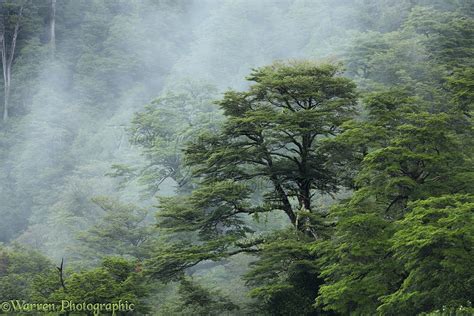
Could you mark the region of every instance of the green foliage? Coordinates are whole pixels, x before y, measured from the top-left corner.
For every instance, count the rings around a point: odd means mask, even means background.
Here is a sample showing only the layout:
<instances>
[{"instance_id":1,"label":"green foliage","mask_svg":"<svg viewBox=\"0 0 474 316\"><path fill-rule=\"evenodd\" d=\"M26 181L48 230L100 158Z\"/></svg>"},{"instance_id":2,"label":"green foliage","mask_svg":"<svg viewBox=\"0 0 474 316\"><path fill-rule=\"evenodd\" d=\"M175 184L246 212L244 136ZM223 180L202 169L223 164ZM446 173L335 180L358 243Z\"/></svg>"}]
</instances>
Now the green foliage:
<instances>
[{"instance_id":1,"label":"green foliage","mask_svg":"<svg viewBox=\"0 0 474 316\"><path fill-rule=\"evenodd\" d=\"M472 17L465 16L466 12L456 11L436 10L432 8L419 6L413 8L400 28L389 33L366 32L356 35L356 39L346 55L346 59L349 73L357 78L360 86L366 91L377 90L383 87L401 86L412 95L416 95L429 102L432 111L446 111L449 100L446 88L446 79L452 81L451 77L457 78L466 76L469 72L464 70L472 67L472 38L473 22Z\"/></svg>"},{"instance_id":2,"label":"green foliage","mask_svg":"<svg viewBox=\"0 0 474 316\"><path fill-rule=\"evenodd\" d=\"M178 290L178 296L175 301L171 301L164 307L160 309L161 313L171 315L215 315L232 314L232 312L238 312L239 307L226 297L221 295L218 291L209 289L204 287L197 282L189 278L183 278L180 282Z\"/></svg>"},{"instance_id":3,"label":"green foliage","mask_svg":"<svg viewBox=\"0 0 474 316\"><path fill-rule=\"evenodd\" d=\"M57 269L40 254L16 246L0 248L0 298L51 302L62 298L97 303L125 299L139 307L138 313L186 314L359 315L472 314L472 212L473 174L472 170L473 6L469 0L362 0L194 3L187 1L132 1L66 0L57 2L56 25L56 52L49 54L50 1L2 1L0 14L9 47L21 4L25 3L13 70L10 122L0 125L0 240L29 243L55 259L65 257L68 266L91 269L65 271L66 291L60 284ZM364 97L359 104L354 82L344 77L340 65L309 62L278 62L252 71L247 86L240 79L249 69L276 59L303 56L341 58ZM159 189L179 196L160 198L156 229L145 209ZM242 91L227 91L218 103L222 111L213 108L217 92L207 81L219 87L241 87ZM116 180L102 177L114 161L113 174L129 185L115 193ZM240 299L246 289L241 281L235 288L231 283L242 276L250 288L251 300ZM142 265L146 275L169 283L148 285L141 273ZM145 186L151 194L138 199L139 186ZM359 118L352 117L359 105L363 109ZM161 91L157 100L138 110ZM180 80L187 74L193 81ZM131 145L125 142L128 131ZM90 198L105 195L112 198Z\"/></svg>"},{"instance_id":4,"label":"green foliage","mask_svg":"<svg viewBox=\"0 0 474 316\"><path fill-rule=\"evenodd\" d=\"M147 257L152 240L153 228L147 219L148 211L131 204L123 204L105 197L98 197L94 199L94 203L102 209L103 213L95 224L86 231L80 233L78 239L82 245L81 257L80 260L83 261L87 258L97 261L107 256L122 256L137 259L143 259Z\"/></svg>"},{"instance_id":5,"label":"green foliage","mask_svg":"<svg viewBox=\"0 0 474 316\"><path fill-rule=\"evenodd\" d=\"M452 315L457 316L468 316L473 314L474 310L472 307L461 306L459 307L453 308L443 307L442 309L436 310L432 312L426 313L422 313L419 315L426 316L448 316Z\"/></svg>"},{"instance_id":6,"label":"green foliage","mask_svg":"<svg viewBox=\"0 0 474 316\"><path fill-rule=\"evenodd\" d=\"M368 33L362 34L347 56L349 72L356 77L365 93L363 116L343 124L343 132L325 143L346 185L354 190L351 198L343 201L330 212L330 219L336 223L333 236L329 239L316 243L314 247L324 281L316 302L317 306L343 314L363 315L379 313L383 315L410 315L446 307L468 306L472 274L460 267L468 266L469 256L461 253L473 248L468 244L461 250L456 247L460 233L464 244L469 238L472 207L467 202L473 191L471 99L469 91L472 65L472 18L466 15L467 11L446 10L447 5L435 3L435 8L413 7L398 29L384 34Z\"/></svg>"},{"instance_id":7,"label":"green foliage","mask_svg":"<svg viewBox=\"0 0 474 316\"><path fill-rule=\"evenodd\" d=\"M160 211L157 215L159 228L164 232L175 234L170 236L147 263L148 271L153 277L167 281L177 278L186 269L209 260L218 261L240 253L257 253L259 260L251 274L256 280L248 282L256 287L252 296L265 299L259 308L282 309L281 313L315 312L312 303L318 288L317 275L307 243L324 235L322 219L312 198L315 193L325 194L338 191L338 178L329 164L325 152L320 149L321 139L338 134L341 125L351 117L356 100L353 82L340 76L340 66L307 62L278 63L254 70L248 79L254 83L247 92L228 91L219 103L227 119L219 133L206 133L186 147L186 161L192 168L199 184L189 196L169 197L160 199ZM258 215L272 212L283 212L287 217L287 226L291 224L297 236L287 244L281 244L283 237L278 237L279 243L272 241L272 235L265 237L254 233L250 222L258 220ZM252 181L263 181L266 185L257 192L251 190ZM283 262L291 262L289 272ZM308 277L308 284L297 284ZM276 304L283 298L287 299L284 304ZM282 269L281 279L275 269ZM183 241L175 242L176 236Z\"/></svg>"},{"instance_id":8,"label":"green foliage","mask_svg":"<svg viewBox=\"0 0 474 316\"><path fill-rule=\"evenodd\" d=\"M54 268L51 262L41 254L31 249L15 245L11 247L0 246L0 301L17 300L31 300L36 299L41 295L50 293L59 286L59 280L54 272Z\"/></svg>"},{"instance_id":9,"label":"green foliage","mask_svg":"<svg viewBox=\"0 0 474 316\"><path fill-rule=\"evenodd\" d=\"M342 156L342 160L360 162L360 168L354 180L355 191L350 199L333 209L331 216L337 223L333 238L317 244L314 249L321 257L320 262L325 283L321 288L317 302L319 306L345 314L363 315L372 313L378 308L385 314L415 313L429 310L432 306L441 307L449 301L440 293L428 295L432 300L435 296L439 300L416 308L415 302L420 300L415 289L403 298L415 300L403 305L400 294L406 283L410 283L417 268L401 264L394 247L397 236L404 231L412 237L423 229L411 227L408 223L414 220L409 209L424 199L445 194L471 193L473 187L471 147L462 140L463 134L458 134L453 124L457 119L457 114L424 112L424 103L415 98L407 97L403 91L395 90L369 95L365 100L367 117L364 121L347 123L343 133L327 142L328 146L348 148L359 154ZM430 291L436 288L453 287L448 277L426 286L425 290ZM395 297L400 299L391 306L395 309L389 311L384 302ZM460 293L452 293L454 303L466 302ZM434 269L431 273L419 272L433 280L433 273L445 273ZM440 263L439 258L432 258L426 262L435 265ZM421 242L421 235L416 235L412 242ZM417 258L413 261L421 264L422 258ZM425 211L420 210L420 216L427 215ZM399 240L399 244L411 243ZM465 228L470 225L464 220Z\"/></svg>"},{"instance_id":10,"label":"green foliage","mask_svg":"<svg viewBox=\"0 0 474 316\"><path fill-rule=\"evenodd\" d=\"M425 38L423 41L429 52L429 57L435 59L436 62L442 63L449 67L463 67L464 65L472 63L472 56L474 52L474 20L461 13L443 12L424 7L415 7L412 11L407 21L406 26L411 27L419 34L423 34Z\"/></svg>"},{"instance_id":11,"label":"green foliage","mask_svg":"<svg viewBox=\"0 0 474 316\"><path fill-rule=\"evenodd\" d=\"M439 308L445 306L451 308L470 305L474 292L474 278L471 268L466 263L472 259L472 250L474 246L474 196L457 194L430 198L413 202L409 206L410 212L402 219L396 222L397 230L391 239L391 251L398 262L408 271L405 279L397 291L382 298L382 304L378 309L384 314L396 315L401 312L413 314L425 311L432 306Z\"/></svg>"},{"instance_id":12,"label":"green foliage","mask_svg":"<svg viewBox=\"0 0 474 316\"><path fill-rule=\"evenodd\" d=\"M459 70L448 78L448 86L452 92L452 102L457 105L457 110L460 111L467 116L472 117L473 106L474 102L474 69L472 66Z\"/></svg>"},{"instance_id":13,"label":"green foliage","mask_svg":"<svg viewBox=\"0 0 474 316\"><path fill-rule=\"evenodd\" d=\"M189 199L191 210L184 207L178 210L165 211L161 217L165 222L165 226L177 229L190 223L179 220L181 216L196 217L199 231L210 236L224 229L228 235L231 231L242 235L246 230L240 219L241 215L282 210L288 217L291 224L303 227L304 221L298 222L296 211L304 208L312 213L311 195L316 191L328 194L337 190L337 178L328 165L325 154L319 150L320 139L337 133L339 125L350 117L355 100L354 85L348 80L339 76L339 67L332 65L321 65L305 62L290 64L276 64L256 70L248 79L257 83L247 92L227 92L220 104L228 118L220 134L204 134L186 149L186 158L189 165L193 167L196 176L202 177L203 186L194 191ZM260 197L262 204L253 206L248 188L250 181L263 180L269 184ZM297 200L297 207L291 204ZM166 207L173 203L167 202Z\"/></svg>"},{"instance_id":14,"label":"green foliage","mask_svg":"<svg viewBox=\"0 0 474 316\"><path fill-rule=\"evenodd\" d=\"M121 300L135 305L135 312L140 313L145 313L149 311L149 307L146 301L150 289L145 280L136 262L128 261L122 258L110 257L104 259L100 267L86 271L73 273L65 279L65 283L66 289L62 288L58 289L45 299L55 302L66 300L74 302L97 303L117 303Z\"/></svg>"},{"instance_id":15,"label":"green foliage","mask_svg":"<svg viewBox=\"0 0 474 316\"><path fill-rule=\"evenodd\" d=\"M379 304L378 299L381 294L389 292L400 277L401 273L391 257L387 256L390 245L387 240L393 230L389 221L377 212L378 207L375 199L358 201L360 191L348 202L337 206L332 213L338 220L334 235L331 239L317 243L314 248L319 258L321 273L324 283L321 287L316 303L322 308L335 311L341 314L365 315L374 313Z\"/></svg>"},{"instance_id":16,"label":"green foliage","mask_svg":"<svg viewBox=\"0 0 474 316\"><path fill-rule=\"evenodd\" d=\"M311 239L294 229L288 229L268 236L258 255L259 259L250 265L250 270L245 276L246 282L254 288L249 292L251 297L256 298L254 305L256 312L264 314L277 315L318 315L321 311L314 307L314 300L322 281L319 277L319 270L316 264L315 259L310 250Z\"/></svg>"},{"instance_id":17,"label":"green foliage","mask_svg":"<svg viewBox=\"0 0 474 316\"><path fill-rule=\"evenodd\" d=\"M145 107L144 111L136 113L129 131L131 143L140 147L146 160L146 166L131 167L122 165L113 165L114 171L112 175L120 177L125 181L129 181L138 178L140 183L146 186L152 196L159 190L161 184L168 179L173 180L183 191L189 179L188 171L183 164L182 150L187 143L196 138L199 133L213 130L219 122L219 116L211 100L215 94L215 88L209 85L199 84L187 81L173 91L168 91Z\"/></svg>"},{"instance_id":18,"label":"green foliage","mask_svg":"<svg viewBox=\"0 0 474 316\"><path fill-rule=\"evenodd\" d=\"M24 247L15 246L10 248L0 247L0 300L4 301L15 300L25 301L29 303L58 303L60 306L63 299L77 303L115 303L120 300L135 304L137 313L145 313L149 311L149 307L146 302L150 288L142 274L141 267L138 263L119 258L109 257L104 259L99 268L78 272L67 273L63 275L66 289L62 287L58 271L48 259L35 251Z\"/></svg>"}]
</instances>

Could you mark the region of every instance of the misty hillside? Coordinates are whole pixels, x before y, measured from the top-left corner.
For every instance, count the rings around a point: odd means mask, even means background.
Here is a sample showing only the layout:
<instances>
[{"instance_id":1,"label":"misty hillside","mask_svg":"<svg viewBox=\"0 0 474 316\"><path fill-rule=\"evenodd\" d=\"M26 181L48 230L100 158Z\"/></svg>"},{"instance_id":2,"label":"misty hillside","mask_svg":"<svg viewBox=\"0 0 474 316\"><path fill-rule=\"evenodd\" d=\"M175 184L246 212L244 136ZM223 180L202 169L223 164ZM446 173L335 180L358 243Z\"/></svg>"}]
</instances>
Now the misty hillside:
<instances>
[{"instance_id":1,"label":"misty hillside","mask_svg":"<svg viewBox=\"0 0 474 316\"><path fill-rule=\"evenodd\" d=\"M54 315L474 315L474 248L474 182L472 110L474 94L474 2L467 0L1 0L0 9L1 84L0 107L0 314L29 312Z\"/></svg>"}]
</instances>

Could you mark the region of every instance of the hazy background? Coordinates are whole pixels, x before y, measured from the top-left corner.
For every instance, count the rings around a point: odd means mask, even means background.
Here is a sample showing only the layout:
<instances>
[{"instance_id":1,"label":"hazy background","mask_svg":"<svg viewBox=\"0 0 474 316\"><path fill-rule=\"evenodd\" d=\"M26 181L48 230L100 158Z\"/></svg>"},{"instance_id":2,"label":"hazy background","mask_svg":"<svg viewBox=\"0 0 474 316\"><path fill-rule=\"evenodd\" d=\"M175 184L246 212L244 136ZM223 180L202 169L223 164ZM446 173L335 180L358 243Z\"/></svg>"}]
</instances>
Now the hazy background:
<instances>
[{"instance_id":1,"label":"hazy background","mask_svg":"<svg viewBox=\"0 0 474 316\"><path fill-rule=\"evenodd\" d=\"M4 134L0 166L1 170L0 211L1 217L0 242L16 241L32 245L54 259L69 255L68 246L74 243L75 233L92 225L99 211L90 200L93 196L108 195L143 205L154 203L139 194L140 188L129 186L124 190L117 190L116 180L105 175L113 163L135 163L140 160L140 153L129 144L127 130L133 114L165 90L172 90L182 82L188 81L215 85L220 92L228 88L241 89L245 84L244 77L254 68L271 62L276 59L305 58L340 58L352 32L361 29L360 19L352 1L141 1L57 1L56 50L54 56L50 54L47 45L41 42L44 31L40 28L26 39L13 68L13 85L14 103L11 121L1 130Z\"/></svg>"}]
</instances>

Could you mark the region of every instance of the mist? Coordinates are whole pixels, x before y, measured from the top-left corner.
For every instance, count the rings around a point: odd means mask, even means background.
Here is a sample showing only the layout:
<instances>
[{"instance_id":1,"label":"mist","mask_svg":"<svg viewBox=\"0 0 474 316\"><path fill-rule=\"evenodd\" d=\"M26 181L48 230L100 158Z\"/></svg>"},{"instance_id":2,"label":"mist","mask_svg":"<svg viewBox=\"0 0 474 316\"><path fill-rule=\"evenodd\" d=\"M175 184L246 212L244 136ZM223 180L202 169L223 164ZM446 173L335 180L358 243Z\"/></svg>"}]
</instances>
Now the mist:
<instances>
[{"instance_id":1,"label":"mist","mask_svg":"<svg viewBox=\"0 0 474 316\"><path fill-rule=\"evenodd\" d=\"M310 198L315 210L300 208L295 225L276 207L268 211L274 177L263 179L260 175L241 182L251 190L244 203L253 203L258 211L236 212L235 222L226 222L227 217L214 225L215 235L204 237L201 230L190 231L177 220L184 217L192 227L215 206L210 204L200 216L192 212L200 207L193 194L207 201L204 192L215 192L215 205L226 205L219 197L221 187L200 191L210 173L192 174L217 156L226 154L210 150L209 157L193 165L202 142L232 126L232 111L226 107L226 91L247 91L246 98L266 102L253 86L264 83L249 77L270 64L273 70L283 67L340 67L333 73L354 82L354 91L347 92L353 105L350 124L334 123L329 135L313 137L339 140L337 134L351 129L354 123L374 118L375 94L406 89L391 101L405 94L404 106L419 102L409 116L422 109L431 115L469 110L469 97L462 85L472 66L472 4L468 1L302 0L203 0L177 1L157 0L109 1L95 0L33 1L10 0L2 3L3 51L12 56L10 91L1 92L10 115L0 123L0 247L0 257L14 258L13 251L36 251L39 269L26 272L57 284L57 267L62 260L67 270L58 269L62 283L54 285L46 302L57 299L70 288L82 289L81 274L109 270L115 257L129 263L131 273L154 280L136 298L144 307L137 314L250 314L273 315L282 300L289 300L303 309L282 309L281 315L295 313L303 315L344 315L351 303L331 297L332 273L323 270L328 245L348 235L337 231L347 215L337 207L349 209L347 199L356 201L359 188L371 181L361 177L371 173L375 182L380 174L367 172L371 162L364 162L365 152L379 148L370 142L397 129L387 122L377 137L347 136L345 144L323 145L312 159L329 159L316 171L340 177L336 182L315 188ZM407 194L388 205L408 209L404 202L446 194L439 187ZM446 140L467 133L470 120L461 113ZM234 226L244 225L245 237L219 247L211 244L232 237ZM376 311L387 311L396 292L384 291ZM459 193L471 195L469 181L459 180ZM408 313L433 310L444 304L436 301L429 309L407 309ZM293 230L303 233L284 251ZM291 206L302 202L302 197L288 193ZM387 215L383 220L403 221L405 215ZM390 191L372 193L379 203L386 203L382 195ZM209 300L196 303L194 294L199 292ZM472 144L461 137L467 157ZM364 153L348 154L367 142ZM374 312L371 301L366 310L356 309L361 314ZM291 273L277 265L287 259ZM438 180L431 169L420 175ZM469 165L460 153L459 166ZM33 291L34 285L25 285L25 293ZM281 189L292 193L296 185ZM279 150L296 151L292 145ZM465 302L453 293L453 301ZM13 33L18 20L18 39ZM302 280L315 278L310 286ZM286 152L276 151L281 160ZM303 221L312 227L301 229ZM285 256L289 248L299 249ZM299 276L302 269L311 276ZM334 116L346 120L345 113ZM281 258L271 257L281 251ZM385 226L376 221L373 227ZM297 252L309 249L304 256Z\"/></svg>"},{"instance_id":2,"label":"mist","mask_svg":"<svg viewBox=\"0 0 474 316\"><path fill-rule=\"evenodd\" d=\"M183 81L190 80L216 86L219 91L242 88L245 84L243 79L254 68L270 63L276 59L308 58L319 60L343 55L344 35L358 27L356 14L348 1L333 2L299 1L210 1L184 2L175 4L156 2L118 2L113 5L114 13L99 1L89 4L85 2L58 4L58 11L79 9L84 11L73 21L68 21L67 11L57 22L57 50L53 59L45 52L36 57L37 69L26 97L17 92L17 99L28 100L24 110L29 112L14 125L16 140L6 153L2 165L11 189L4 213L13 215L7 219L5 228L9 233L2 238L4 242L17 239L23 243L31 244L52 255L57 260L67 254L68 239L78 228L83 229L93 221L94 215L89 204L80 204L95 196L113 195L142 204L133 188L117 193L112 178L105 176L112 164L130 162L141 159L139 153L129 144L126 130L134 113L163 92ZM83 34L88 35L79 43L73 43ZM60 220L74 221L73 228ZM75 23L74 28L67 28L67 23ZM15 214L21 217L14 223Z\"/></svg>"}]
</instances>

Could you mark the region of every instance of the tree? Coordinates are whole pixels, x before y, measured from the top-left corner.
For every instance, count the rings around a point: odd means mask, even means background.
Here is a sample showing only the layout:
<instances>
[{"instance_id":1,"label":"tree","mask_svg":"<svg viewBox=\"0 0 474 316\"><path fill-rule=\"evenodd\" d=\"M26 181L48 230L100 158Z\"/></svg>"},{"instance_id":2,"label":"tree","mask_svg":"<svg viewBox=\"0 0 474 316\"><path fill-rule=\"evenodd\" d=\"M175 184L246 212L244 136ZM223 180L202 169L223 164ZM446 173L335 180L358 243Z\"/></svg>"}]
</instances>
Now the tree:
<instances>
[{"instance_id":1,"label":"tree","mask_svg":"<svg viewBox=\"0 0 474 316\"><path fill-rule=\"evenodd\" d=\"M17 245L8 247L0 246L0 301L17 300L24 300L29 301L38 298L38 293L51 293L50 282L42 282L42 287L37 289L36 285L43 280L47 280L54 283L53 288L56 289L59 285L59 281L55 273L53 264L45 257L41 254L31 249Z\"/></svg>"},{"instance_id":2,"label":"tree","mask_svg":"<svg viewBox=\"0 0 474 316\"><path fill-rule=\"evenodd\" d=\"M337 191L338 180L327 164L327 156L319 150L320 138L338 134L340 125L350 117L356 100L353 83L348 79L338 76L340 69L333 65L320 65L304 62L290 64L276 64L258 69L248 79L257 83L247 92L227 92L220 104L228 119L219 135L204 135L186 149L188 164L195 168L195 175L203 178L202 184L187 201L201 209L203 213L193 213L203 222L197 222L196 229L204 234L219 235L224 231L219 225L242 232L243 227L237 223L240 214L250 214L280 210L287 215L290 223L298 229L316 235L311 227L305 226L308 222L297 215L298 211L305 210L311 213L315 211L311 200L315 192L332 193ZM269 182L269 188L262 198L262 204L256 207L248 207L249 198L248 180L262 179ZM179 228L186 224L177 218L181 210L167 209L170 203L166 201L164 212L158 215L165 220L162 226ZM207 206L212 208L206 211Z\"/></svg>"},{"instance_id":3,"label":"tree","mask_svg":"<svg viewBox=\"0 0 474 316\"><path fill-rule=\"evenodd\" d=\"M324 143L328 152L332 150L331 159L348 186L354 190L351 197L342 201L332 209L329 218L336 224L332 237L315 244L314 248L324 282L319 291L317 306L340 313L360 315L379 313L386 315L412 314L468 304L462 293L447 290L453 283L438 276L446 274L459 279L464 272L458 269L459 275L444 267L444 263L455 259L445 253L442 245L434 251L446 255L432 256L427 248L423 248L427 253L412 256L411 266L399 258L404 251L416 252L418 243L428 239L428 231L434 231L439 224L425 221L418 226L410 224L417 217L430 216L431 209L416 207L437 199L457 200L457 195L472 194L473 183L472 164L472 130L470 93L472 61L472 19L465 10L450 11L415 6L397 31L383 34L363 34L348 53L348 67L365 91L363 116L343 124L343 132ZM442 240L451 238L445 230L439 229L436 238ZM469 220L465 226L458 225L460 231L468 230ZM436 282L424 282L421 273ZM410 235L413 239L400 241L404 234ZM438 289L445 289L448 295L441 294ZM470 284L468 276L461 283ZM437 8L447 5L436 3ZM423 255L431 256L426 262ZM467 261L460 258L463 264L468 265ZM415 207L417 216L412 215Z\"/></svg>"},{"instance_id":4,"label":"tree","mask_svg":"<svg viewBox=\"0 0 474 316\"><path fill-rule=\"evenodd\" d=\"M117 164L113 165L114 170L111 175L122 178L125 182L138 178L139 182L147 188L148 192L152 195L156 194L164 181L171 180L178 185L178 189L183 190L189 185L189 170L184 166L183 157L183 150L186 144L194 139L203 131L215 130L219 124L220 116L212 101L216 91L213 86L198 83L187 80L173 90L165 92L150 104L146 106L144 110L135 114L129 131L131 144L139 146L146 161L145 166L129 166Z\"/></svg>"},{"instance_id":5,"label":"tree","mask_svg":"<svg viewBox=\"0 0 474 316\"><path fill-rule=\"evenodd\" d=\"M136 263L122 258L108 257L103 260L100 266L94 269L73 273L67 277L65 282L66 288L59 288L48 297L43 299L47 302L61 302L62 300L90 304L104 303L103 304L117 303L121 300L130 304L134 304L134 312L143 314L149 312L149 307L145 300L149 294L150 289Z\"/></svg>"},{"instance_id":6,"label":"tree","mask_svg":"<svg viewBox=\"0 0 474 316\"><path fill-rule=\"evenodd\" d=\"M16 7L17 14L13 15L9 13L5 14L2 14L1 20L0 31L1 53L4 87L3 121L7 121L9 114L10 88L11 88L11 70L14 58L20 26L23 16L24 2ZM2 3L2 6L12 6L12 4L6 4ZM13 18L15 21L6 21ZM8 30L9 25L11 29L13 30ZM5 7L1 9L4 11ZM10 26L12 24L13 27Z\"/></svg>"},{"instance_id":7,"label":"tree","mask_svg":"<svg viewBox=\"0 0 474 316\"><path fill-rule=\"evenodd\" d=\"M248 285L252 287L249 295L257 300L252 304L254 312L258 314L281 315L322 315L322 310L314 305L314 300L323 280L319 276L320 272L316 261L317 257L311 251L312 238L298 231L290 229L275 232L269 235L265 243L260 246L259 259L250 265L250 269L244 277Z\"/></svg>"},{"instance_id":8,"label":"tree","mask_svg":"<svg viewBox=\"0 0 474 316\"><path fill-rule=\"evenodd\" d=\"M388 89L394 85L402 87L407 91L422 98L431 103L432 111L446 111L449 100L447 92L446 81L469 83L469 70L472 66L473 43L472 39L473 19L467 15L467 11L457 10L453 12L445 10L436 10L432 8L416 6L410 12L400 28L389 33L373 32L367 32L355 35L356 39L350 46L345 55L349 74L357 79L358 86L366 91Z\"/></svg>"},{"instance_id":9,"label":"tree","mask_svg":"<svg viewBox=\"0 0 474 316\"><path fill-rule=\"evenodd\" d=\"M148 273L154 277L167 281L175 279L182 274L185 269L207 260L217 260L240 253L258 253L270 246L271 236L253 234L251 214L257 222L260 215L282 213L286 216L286 225L304 236L296 238L294 244L301 252L293 255L289 245L281 255L290 262L295 262L295 270L299 269L311 255L303 255L302 240L315 240L324 236L319 209L314 203L314 196L335 193L339 187L339 178L329 163L327 155L320 147L322 139L339 134L341 124L351 118L356 100L355 86L350 80L340 76L341 70L338 65L303 62L278 63L255 70L248 79L254 83L247 92L228 91L219 103L227 119L219 133L205 133L187 147L185 160L193 169L198 186L188 197L162 198L157 216L160 229L171 234L148 262ZM303 311L314 298L315 292L302 289L300 293L310 294L310 298L302 299L307 303L299 309ZM259 191L252 192L252 187L257 181L264 184ZM280 260L270 256L269 260ZM267 268L273 268L272 264L267 264Z\"/></svg>"},{"instance_id":10,"label":"tree","mask_svg":"<svg viewBox=\"0 0 474 316\"><path fill-rule=\"evenodd\" d=\"M85 231L79 233L80 248L81 262L86 258L94 260L101 259L108 256L120 256L142 260L147 257L147 253L150 249L150 244L153 239L153 228L147 219L148 211L131 204L123 204L112 199L101 197L93 198L94 203L100 207L103 212L102 216L97 219L97 223Z\"/></svg>"},{"instance_id":11,"label":"tree","mask_svg":"<svg viewBox=\"0 0 474 316\"><path fill-rule=\"evenodd\" d=\"M233 311L237 311L239 307L226 297L222 295L219 291L209 289L201 285L196 281L190 278L183 278L180 282L178 289L178 295L176 299L169 302L167 305L160 309L161 313L175 315L213 315L232 314Z\"/></svg>"},{"instance_id":12,"label":"tree","mask_svg":"<svg viewBox=\"0 0 474 316\"><path fill-rule=\"evenodd\" d=\"M51 262L41 254L31 249L16 245L12 247L0 247L0 299L4 301L17 300L32 303L57 303L60 307L62 299L78 303L117 303L121 300L135 305L135 311L141 313L149 312L149 307L144 300L149 296L150 288L147 284L140 267L136 262L121 258L111 257L104 258L99 267L84 271L72 272L68 269L64 275L64 282L62 284L57 270Z\"/></svg>"},{"instance_id":13,"label":"tree","mask_svg":"<svg viewBox=\"0 0 474 316\"><path fill-rule=\"evenodd\" d=\"M451 76L447 78L448 82L447 83L449 88L452 93L452 98L451 102L456 105L456 110L462 113L469 118L473 117L472 116L474 100L474 67L467 67L462 70L458 71Z\"/></svg>"},{"instance_id":14,"label":"tree","mask_svg":"<svg viewBox=\"0 0 474 316\"><path fill-rule=\"evenodd\" d=\"M406 22L406 27L413 28L415 32L423 35L423 42L428 47L430 58L435 59L452 69L472 63L472 55L474 52L474 21L472 17L466 16L466 12L445 12L425 7L415 7Z\"/></svg>"},{"instance_id":15,"label":"tree","mask_svg":"<svg viewBox=\"0 0 474 316\"><path fill-rule=\"evenodd\" d=\"M458 114L429 113L430 105L418 98L410 97L402 89L370 94L365 100L367 120L348 122L343 133L328 141L339 150L341 145L355 155L344 155L342 159L356 159L361 162L354 181L354 192L351 198L344 201L334 208L331 217L337 223L332 238L316 244L315 249L325 283L320 289L317 304L325 309L340 313L371 314L378 309L389 310L382 306L384 300L389 301L397 296L392 293L399 293L417 272L412 270L414 266L400 265L395 250L394 242L401 242L397 235L416 231L404 228L413 217L410 213L411 206L433 196L472 193L473 184L471 152L473 148L463 141L463 134L458 134L455 124ZM409 314L415 312L406 303L403 307L397 303L396 313ZM438 301L435 305L425 306L416 311L428 311L444 306ZM451 285L438 283L429 285L435 287ZM463 299L459 294L452 294L457 299ZM421 257L416 265L423 265ZM334 161L339 160L335 154Z\"/></svg>"},{"instance_id":16,"label":"tree","mask_svg":"<svg viewBox=\"0 0 474 316\"><path fill-rule=\"evenodd\" d=\"M467 263L472 260L474 245L474 194L455 194L429 198L413 202L409 206L410 211L404 218L395 223L397 230L391 240L391 250L394 256L400 264L408 273L398 290L382 298L382 305L377 309L384 314L391 315L403 313L415 314L420 312L447 307L453 308L470 305L474 292L474 277Z\"/></svg>"},{"instance_id":17,"label":"tree","mask_svg":"<svg viewBox=\"0 0 474 316\"><path fill-rule=\"evenodd\" d=\"M4 94L3 115L3 122L7 121L9 117L9 110L11 93L12 77L12 68L17 54L19 43L24 41L30 34L29 33L37 31L39 23L38 9L44 2L32 3L28 1L13 1L9 0L0 2L0 46L3 75ZM26 33L22 38L20 33Z\"/></svg>"}]
</instances>

